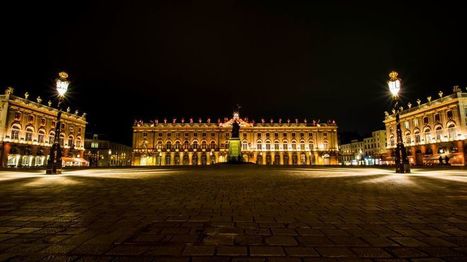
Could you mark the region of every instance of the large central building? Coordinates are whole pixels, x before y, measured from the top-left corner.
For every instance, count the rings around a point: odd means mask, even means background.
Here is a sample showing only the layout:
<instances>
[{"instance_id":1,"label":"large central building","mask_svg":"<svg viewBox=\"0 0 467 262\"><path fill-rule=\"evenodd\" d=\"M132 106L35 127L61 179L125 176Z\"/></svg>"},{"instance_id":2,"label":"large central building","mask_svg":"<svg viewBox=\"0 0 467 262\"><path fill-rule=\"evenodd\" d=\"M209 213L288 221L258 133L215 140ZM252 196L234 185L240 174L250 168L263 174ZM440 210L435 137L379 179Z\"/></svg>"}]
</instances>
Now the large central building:
<instances>
[{"instance_id":1,"label":"large central building","mask_svg":"<svg viewBox=\"0 0 467 262\"><path fill-rule=\"evenodd\" d=\"M240 124L241 153L243 161L265 165L328 165L337 164L338 147L337 136L337 124L333 121L322 123L311 121L288 120L266 121L262 119L259 123L240 118L238 113L234 113L232 118L219 119L214 123L209 118L204 121L200 118L196 121L191 118L186 121L182 118L169 120L165 119L161 121L156 120L147 122L135 121L133 128L133 165L139 166L154 165L158 166L173 165L208 165L228 161L229 141L234 121Z\"/></svg>"}]
</instances>

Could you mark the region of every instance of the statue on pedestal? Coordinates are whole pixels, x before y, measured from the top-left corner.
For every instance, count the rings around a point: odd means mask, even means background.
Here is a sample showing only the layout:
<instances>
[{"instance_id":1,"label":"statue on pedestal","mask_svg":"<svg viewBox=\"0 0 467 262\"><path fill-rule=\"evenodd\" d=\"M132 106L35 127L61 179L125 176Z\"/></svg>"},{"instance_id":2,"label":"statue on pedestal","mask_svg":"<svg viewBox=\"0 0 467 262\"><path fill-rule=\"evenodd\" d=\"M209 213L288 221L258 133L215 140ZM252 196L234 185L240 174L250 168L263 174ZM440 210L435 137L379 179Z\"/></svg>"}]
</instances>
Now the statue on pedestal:
<instances>
[{"instance_id":1,"label":"statue on pedestal","mask_svg":"<svg viewBox=\"0 0 467 262\"><path fill-rule=\"evenodd\" d=\"M240 125L239 124L237 121L234 121L232 125L232 136L230 137L235 138L239 138Z\"/></svg>"}]
</instances>

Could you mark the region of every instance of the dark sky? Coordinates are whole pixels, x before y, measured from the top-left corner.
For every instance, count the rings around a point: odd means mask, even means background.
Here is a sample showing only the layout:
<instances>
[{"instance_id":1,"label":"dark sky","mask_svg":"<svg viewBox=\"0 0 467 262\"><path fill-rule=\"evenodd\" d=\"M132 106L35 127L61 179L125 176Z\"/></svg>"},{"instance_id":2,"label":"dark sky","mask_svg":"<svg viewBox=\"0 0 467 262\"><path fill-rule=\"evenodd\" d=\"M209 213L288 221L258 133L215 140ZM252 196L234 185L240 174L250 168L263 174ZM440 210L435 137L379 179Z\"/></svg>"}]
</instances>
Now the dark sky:
<instances>
[{"instance_id":1,"label":"dark sky","mask_svg":"<svg viewBox=\"0 0 467 262\"><path fill-rule=\"evenodd\" d=\"M390 105L385 81L390 70L397 70L404 81L404 98L413 101L418 97L435 96L440 89L449 94L453 85L467 86L467 46L465 10L459 1L451 3L447 1L408 3L391 1L368 3L353 1L191 1L141 1L116 0L107 2L95 1L37 1L33 4L21 1L0 6L0 88L14 85L17 95L28 91L34 99L39 94L46 100L53 92L53 79L60 70L68 71L72 80L69 105L88 113L89 129L105 134L112 139L130 144L131 128L134 119L209 117L213 118L230 116L235 103L242 105L242 115L251 118L281 118L336 119L341 130L365 133L382 127L383 113Z\"/></svg>"}]
</instances>

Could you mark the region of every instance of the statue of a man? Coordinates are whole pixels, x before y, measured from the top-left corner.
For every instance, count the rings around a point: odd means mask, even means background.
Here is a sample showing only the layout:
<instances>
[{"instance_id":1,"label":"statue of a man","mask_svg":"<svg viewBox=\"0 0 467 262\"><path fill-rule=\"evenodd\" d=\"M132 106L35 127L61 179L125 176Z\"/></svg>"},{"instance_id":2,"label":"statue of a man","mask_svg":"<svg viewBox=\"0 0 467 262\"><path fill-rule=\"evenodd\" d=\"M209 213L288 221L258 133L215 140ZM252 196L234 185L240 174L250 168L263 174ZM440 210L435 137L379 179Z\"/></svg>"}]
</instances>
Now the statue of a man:
<instances>
[{"instance_id":1,"label":"statue of a man","mask_svg":"<svg viewBox=\"0 0 467 262\"><path fill-rule=\"evenodd\" d=\"M232 125L232 138L239 138L239 134L240 126L238 122L236 121L234 121Z\"/></svg>"}]
</instances>

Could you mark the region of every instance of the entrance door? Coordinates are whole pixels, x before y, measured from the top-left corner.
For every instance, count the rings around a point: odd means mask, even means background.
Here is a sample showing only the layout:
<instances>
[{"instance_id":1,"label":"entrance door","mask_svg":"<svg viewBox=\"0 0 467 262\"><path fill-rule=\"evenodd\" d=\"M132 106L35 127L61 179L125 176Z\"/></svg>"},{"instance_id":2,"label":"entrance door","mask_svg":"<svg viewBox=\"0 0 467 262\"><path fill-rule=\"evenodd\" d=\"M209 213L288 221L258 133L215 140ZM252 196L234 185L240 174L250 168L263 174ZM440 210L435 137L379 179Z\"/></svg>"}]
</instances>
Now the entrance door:
<instances>
[{"instance_id":1,"label":"entrance door","mask_svg":"<svg viewBox=\"0 0 467 262\"><path fill-rule=\"evenodd\" d=\"M180 157L179 153L176 153L174 157L174 164L176 165L180 165Z\"/></svg>"},{"instance_id":2,"label":"entrance door","mask_svg":"<svg viewBox=\"0 0 467 262\"><path fill-rule=\"evenodd\" d=\"M207 157L206 153L203 152L201 158L201 164L203 165L207 165Z\"/></svg>"},{"instance_id":3,"label":"entrance door","mask_svg":"<svg viewBox=\"0 0 467 262\"><path fill-rule=\"evenodd\" d=\"M258 155L257 158L257 162L256 160L257 164L261 165L262 163L262 155Z\"/></svg>"},{"instance_id":4,"label":"entrance door","mask_svg":"<svg viewBox=\"0 0 467 262\"><path fill-rule=\"evenodd\" d=\"M197 153L194 153L192 157L192 165L198 165L198 157Z\"/></svg>"},{"instance_id":5,"label":"entrance door","mask_svg":"<svg viewBox=\"0 0 467 262\"><path fill-rule=\"evenodd\" d=\"M277 152L274 157L274 165L279 165L280 163L280 156Z\"/></svg>"},{"instance_id":6,"label":"entrance door","mask_svg":"<svg viewBox=\"0 0 467 262\"><path fill-rule=\"evenodd\" d=\"M297 165L298 163L298 157L296 153L295 152L292 156L292 163L293 165Z\"/></svg>"},{"instance_id":7,"label":"entrance door","mask_svg":"<svg viewBox=\"0 0 467 262\"><path fill-rule=\"evenodd\" d=\"M306 165L306 157L305 153L302 153L300 156L300 162L302 165Z\"/></svg>"}]
</instances>

